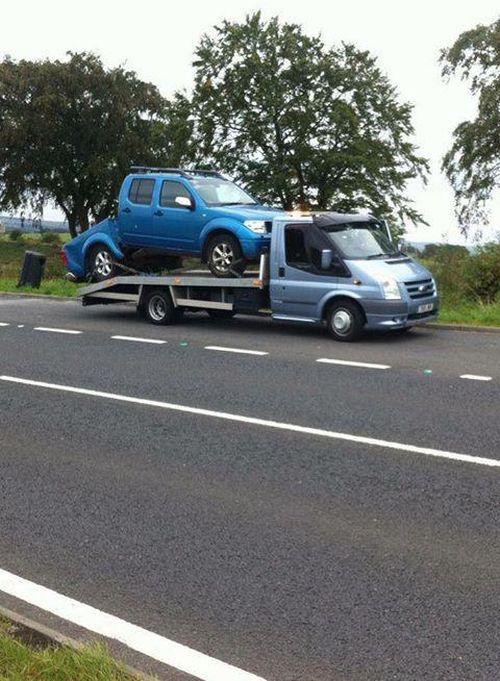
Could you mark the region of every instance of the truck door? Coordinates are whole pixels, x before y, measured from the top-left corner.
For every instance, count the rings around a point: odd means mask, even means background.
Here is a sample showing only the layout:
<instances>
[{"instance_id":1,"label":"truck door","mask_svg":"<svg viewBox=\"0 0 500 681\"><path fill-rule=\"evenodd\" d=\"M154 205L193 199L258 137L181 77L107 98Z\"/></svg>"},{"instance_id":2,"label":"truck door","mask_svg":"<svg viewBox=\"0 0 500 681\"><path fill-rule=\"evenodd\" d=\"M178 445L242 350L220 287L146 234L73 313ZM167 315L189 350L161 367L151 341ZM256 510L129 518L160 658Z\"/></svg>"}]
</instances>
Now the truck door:
<instances>
[{"instance_id":1,"label":"truck door","mask_svg":"<svg viewBox=\"0 0 500 681\"><path fill-rule=\"evenodd\" d=\"M120 206L118 220L120 234L123 240L126 245L149 246L149 226L152 221L152 204L155 185L155 179L149 178L134 178L131 182L128 190L124 194L120 196Z\"/></svg>"},{"instance_id":2,"label":"truck door","mask_svg":"<svg viewBox=\"0 0 500 681\"><path fill-rule=\"evenodd\" d=\"M157 246L166 250L175 250L183 252L197 252L199 236L203 226L203 220L194 198L186 185L176 180L163 180L153 214L152 233L152 238Z\"/></svg>"},{"instance_id":3,"label":"truck door","mask_svg":"<svg viewBox=\"0 0 500 681\"><path fill-rule=\"evenodd\" d=\"M310 320L316 320L318 316L318 304L325 292L330 291L338 285L338 277L333 269L328 271L321 270L321 253L323 249L331 248L324 236L309 223L285 225L283 236L283 242L277 252L279 264L271 283L271 305L273 312L273 316Z\"/></svg>"}]
</instances>

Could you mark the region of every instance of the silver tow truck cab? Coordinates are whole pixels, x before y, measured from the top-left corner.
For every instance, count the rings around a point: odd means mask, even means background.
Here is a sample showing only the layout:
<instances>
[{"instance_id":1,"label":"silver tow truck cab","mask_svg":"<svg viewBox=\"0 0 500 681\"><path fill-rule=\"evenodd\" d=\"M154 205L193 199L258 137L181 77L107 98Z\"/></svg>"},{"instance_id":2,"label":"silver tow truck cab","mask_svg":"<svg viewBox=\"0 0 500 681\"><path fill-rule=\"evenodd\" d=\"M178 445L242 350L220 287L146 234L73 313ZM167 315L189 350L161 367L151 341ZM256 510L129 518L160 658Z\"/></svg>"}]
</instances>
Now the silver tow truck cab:
<instances>
[{"instance_id":1,"label":"silver tow truck cab","mask_svg":"<svg viewBox=\"0 0 500 681\"><path fill-rule=\"evenodd\" d=\"M364 329L379 330L402 329L436 319L438 311L438 297L435 282L430 272L395 247L386 224L368 215L328 213L296 218L282 217L274 219L270 263L270 295L273 318L312 324L326 322L331 333L337 340L354 340Z\"/></svg>"},{"instance_id":2,"label":"silver tow truck cab","mask_svg":"<svg viewBox=\"0 0 500 681\"><path fill-rule=\"evenodd\" d=\"M205 309L214 319L228 318L238 313L250 315L269 316L276 320L326 326L335 340L352 341L359 337L365 329L382 330L403 329L435 319L438 311L438 295L432 275L418 263L395 248L385 223L370 216L332 213L323 213L299 217L285 214L274 219L271 234L270 251L262 256L259 271L227 278L217 278L207 272L179 271L166 276L146 275L119 276L80 289L79 294L84 305L107 304L122 302L134 303L149 321L155 324L170 324L181 320L184 311Z\"/></svg>"}]
</instances>

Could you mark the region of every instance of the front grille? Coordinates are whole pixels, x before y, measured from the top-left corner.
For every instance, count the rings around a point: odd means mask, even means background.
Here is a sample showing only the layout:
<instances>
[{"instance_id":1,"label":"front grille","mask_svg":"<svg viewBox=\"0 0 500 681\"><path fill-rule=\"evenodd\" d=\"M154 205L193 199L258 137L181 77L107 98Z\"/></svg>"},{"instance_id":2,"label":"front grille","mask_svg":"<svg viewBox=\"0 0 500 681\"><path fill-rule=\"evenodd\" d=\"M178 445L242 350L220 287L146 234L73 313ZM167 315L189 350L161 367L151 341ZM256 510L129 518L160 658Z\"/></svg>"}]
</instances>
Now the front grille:
<instances>
[{"instance_id":1,"label":"front grille","mask_svg":"<svg viewBox=\"0 0 500 681\"><path fill-rule=\"evenodd\" d=\"M409 320L417 320L435 316L435 314L436 316L438 311L437 309L433 309L432 311L421 313L417 313L409 314L407 318Z\"/></svg>"},{"instance_id":2,"label":"front grille","mask_svg":"<svg viewBox=\"0 0 500 681\"><path fill-rule=\"evenodd\" d=\"M435 289L434 284L432 279L427 279L423 280L408 282L403 282L409 295L412 300L416 300L426 298L435 295Z\"/></svg>"}]
</instances>

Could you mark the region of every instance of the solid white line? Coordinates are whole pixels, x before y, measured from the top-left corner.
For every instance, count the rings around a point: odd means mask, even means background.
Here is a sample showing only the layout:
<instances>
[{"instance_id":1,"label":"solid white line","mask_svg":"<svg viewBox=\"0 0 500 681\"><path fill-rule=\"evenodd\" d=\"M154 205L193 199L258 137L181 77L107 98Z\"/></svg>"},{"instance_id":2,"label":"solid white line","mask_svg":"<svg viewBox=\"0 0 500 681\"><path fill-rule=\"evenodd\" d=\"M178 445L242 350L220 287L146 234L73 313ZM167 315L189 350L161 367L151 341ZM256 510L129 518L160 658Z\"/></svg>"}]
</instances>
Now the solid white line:
<instances>
[{"instance_id":1,"label":"solid white line","mask_svg":"<svg viewBox=\"0 0 500 681\"><path fill-rule=\"evenodd\" d=\"M82 334L82 331L76 330L65 329L45 327L35 327L34 330L37 331L50 332L55 333L59 333L71 335L77 335Z\"/></svg>"},{"instance_id":2,"label":"solid white line","mask_svg":"<svg viewBox=\"0 0 500 681\"><path fill-rule=\"evenodd\" d=\"M0 380L25 385L113 400L128 403L138 404L192 414L239 422L292 432L352 442L406 452L420 454L458 461L479 464L492 467L500 467L500 460L464 454L367 437L275 421L229 413L146 399L81 388L19 378L4 375L0 376Z\"/></svg>"},{"instance_id":3,"label":"solid white line","mask_svg":"<svg viewBox=\"0 0 500 681\"><path fill-rule=\"evenodd\" d=\"M0 322L0 327L5 327L10 326L10 323L8 323Z\"/></svg>"},{"instance_id":4,"label":"solid white line","mask_svg":"<svg viewBox=\"0 0 500 681\"><path fill-rule=\"evenodd\" d=\"M153 344L166 344L167 341L154 339L134 337L116 335L111 337L113 339L118 340L138 342Z\"/></svg>"},{"instance_id":5,"label":"solid white line","mask_svg":"<svg viewBox=\"0 0 500 681\"><path fill-rule=\"evenodd\" d=\"M141 653L204 681L265 681L260 677L249 673L133 624L18 576L4 570L0 569L0 590L17 598L95 633L116 640Z\"/></svg>"},{"instance_id":6,"label":"solid white line","mask_svg":"<svg viewBox=\"0 0 500 681\"><path fill-rule=\"evenodd\" d=\"M389 365L370 363L351 361L336 359L321 358L316 360L316 361L320 363L324 363L342 365L360 367L376 369L389 369L392 367Z\"/></svg>"},{"instance_id":7,"label":"solid white line","mask_svg":"<svg viewBox=\"0 0 500 681\"><path fill-rule=\"evenodd\" d=\"M228 352L244 354L263 356L269 354L268 352L252 350L234 348L218 346L205 346L205 349L208 350Z\"/></svg>"},{"instance_id":8,"label":"solid white line","mask_svg":"<svg viewBox=\"0 0 500 681\"><path fill-rule=\"evenodd\" d=\"M488 381L492 380L492 377L488 376L477 375L469 374L465 374L460 376L460 378L465 379L481 381Z\"/></svg>"}]
</instances>

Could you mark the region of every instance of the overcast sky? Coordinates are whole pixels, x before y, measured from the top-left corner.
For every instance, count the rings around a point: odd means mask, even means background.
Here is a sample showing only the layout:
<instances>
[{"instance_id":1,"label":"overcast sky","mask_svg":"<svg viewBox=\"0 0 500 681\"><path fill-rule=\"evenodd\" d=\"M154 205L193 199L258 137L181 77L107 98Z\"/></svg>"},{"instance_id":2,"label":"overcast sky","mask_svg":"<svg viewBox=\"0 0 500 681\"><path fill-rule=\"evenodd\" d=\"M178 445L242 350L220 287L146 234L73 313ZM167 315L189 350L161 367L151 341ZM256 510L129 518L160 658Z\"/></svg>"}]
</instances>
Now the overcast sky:
<instances>
[{"instance_id":1,"label":"overcast sky","mask_svg":"<svg viewBox=\"0 0 500 681\"><path fill-rule=\"evenodd\" d=\"M201 35L223 19L240 20L249 12L261 9L266 18L277 14L282 20L300 23L309 34L321 33L326 45L347 41L376 55L382 68L399 90L402 98L414 105L415 140L421 151L431 162L432 175L426 188L417 183L409 188L409 194L430 225L410 232L414 239L459 241L453 209L452 191L440 170L441 158L450 145L452 131L458 123L474 115L475 104L464 84L455 81L447 84L442 80L438 63L439 49L450 45L462 31L481 23L490 23L500 15L499 0L476 0L469 2L446 0L422 0L415 2L400 0L301 0L230 0L150 0L143 2L108 0L88 0L81 2L66 0L19 0L2 4L0 51L15 58L62 58L66 51L95 51L109 67L123 64L136 71L141 78L155 83L164 95L191 87L193 72L191 66L193 51ZM500 231L500 200L498 195L493 206L489 233ZM47 209L45 217L53 217L55 212Z\"/></svg>"}]
</instances>

